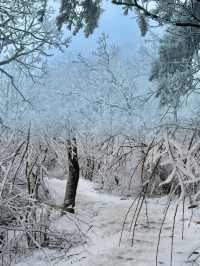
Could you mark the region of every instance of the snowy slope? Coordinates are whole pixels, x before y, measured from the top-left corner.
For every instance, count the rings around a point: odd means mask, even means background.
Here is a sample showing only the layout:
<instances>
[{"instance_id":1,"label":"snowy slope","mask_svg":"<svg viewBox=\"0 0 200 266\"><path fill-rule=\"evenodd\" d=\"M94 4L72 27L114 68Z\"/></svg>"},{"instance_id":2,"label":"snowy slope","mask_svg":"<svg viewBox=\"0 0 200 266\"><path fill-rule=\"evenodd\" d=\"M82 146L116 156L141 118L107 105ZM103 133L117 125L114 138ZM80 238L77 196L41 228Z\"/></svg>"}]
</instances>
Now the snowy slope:
<instances>
[{"instance_id":1,"label":"snowy slope","mask_svg":"<svg viewBox=\"0 0 200 266\"><path fill-rule=\"evenodd\" d=\"M155 256L159 229L162 221L163 211L166 205L166 198L148 200L148 212L150 224L147 226L145 210L143 210L136 229L135 237L133 248L131 245L132 232L130 232L130 224L133 214L133 210L129 216L125 228L122 241L119 248L119 242L122 226L122 222L127 211L133 200L121 199L115 196L103 194L96 191L93 184L81 179L79 186L78 193L76 214L72 216L83 235L88 239L84 244L70 250L65 256L61 256L61 252L44 250L44 252L36 251L31 255L15 265L20 266L36 266L53 265L66 266L70 265L85 266L127 266L131 265L140 266L155 265ZM199 264L192 264L187 258L193 247L200 247L200 226L197 222L198 218L197 214L193 216L189 228L190 213L186 209L184 241L181 239L182 223L182 210L180 206L177 216L176 221L173 254L173 266L195 265ZM173 218L175 208L175 204L170 207L168 216L164 225L162 235L159 251L158 265L170 265L171 241ZM65 180L50 179L48 182L52 195L54 195L56 204L62 204L65 187ZM54 219L55 226L61 230L65 228L69 228L69 219L65 216L59 216ZM195 255L193 256L198 256L198 248ZM74 226L72 221L70 226Z\"/></svg>"}]
</instances>

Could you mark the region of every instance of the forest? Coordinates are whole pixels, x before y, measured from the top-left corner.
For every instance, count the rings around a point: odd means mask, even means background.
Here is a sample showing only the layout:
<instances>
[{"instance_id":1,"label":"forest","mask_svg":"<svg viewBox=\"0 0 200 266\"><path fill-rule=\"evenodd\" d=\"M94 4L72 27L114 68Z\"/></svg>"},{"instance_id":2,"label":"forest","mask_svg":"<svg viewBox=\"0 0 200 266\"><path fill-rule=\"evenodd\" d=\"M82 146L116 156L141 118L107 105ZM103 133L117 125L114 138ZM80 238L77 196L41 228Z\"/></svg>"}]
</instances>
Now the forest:
<instances>
[{"instance_id":1,"label":"forest","mask_svg":"<svg viewBox=\"0 0 200 266\"><path fill-rule=\"evenodd\" d=\"M200 84L200 0L0 0L0 266L62 266L66 265L89 266L157 266L161 265L174 266L200 266L200 122L199 118Z\"/></svg>"}]
</instances>

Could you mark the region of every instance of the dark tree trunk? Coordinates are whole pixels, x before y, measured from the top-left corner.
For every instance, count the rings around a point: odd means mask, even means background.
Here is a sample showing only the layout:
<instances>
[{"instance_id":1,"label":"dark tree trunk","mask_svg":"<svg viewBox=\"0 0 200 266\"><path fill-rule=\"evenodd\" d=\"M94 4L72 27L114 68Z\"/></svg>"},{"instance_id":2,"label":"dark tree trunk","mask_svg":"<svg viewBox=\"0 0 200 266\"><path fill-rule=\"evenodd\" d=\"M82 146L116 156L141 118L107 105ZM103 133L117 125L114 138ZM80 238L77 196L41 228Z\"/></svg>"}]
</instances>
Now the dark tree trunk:
<instances>
[{"instance_id":1,"label":"dark tree trunk","mask_svg":"<svg viewBox=\"0 0 200 266\"><path fill-rule=\"evenodd\" d=\"M84 175L85 179L92 181L94 173L95 163L95 162L94 158L87 158L86 160L86 164L85 177Z\"/></svg>"},{"instance_id":2,"label":"dark tree trunk","mask_svg":"<svg viewBox=\"0 0 200 266\"><path fill-rule=\"evenodd\" d=\"M74 209L75 205L76 194L79 178L79 165L78 160L77 147L76 140L74 137L72 140L68 140L68 148L67 146L68 152L68 159L69 171L67 183L66 187L64 203L63 210L69 212L74 213Z\"/></svg>"}]
</instances>

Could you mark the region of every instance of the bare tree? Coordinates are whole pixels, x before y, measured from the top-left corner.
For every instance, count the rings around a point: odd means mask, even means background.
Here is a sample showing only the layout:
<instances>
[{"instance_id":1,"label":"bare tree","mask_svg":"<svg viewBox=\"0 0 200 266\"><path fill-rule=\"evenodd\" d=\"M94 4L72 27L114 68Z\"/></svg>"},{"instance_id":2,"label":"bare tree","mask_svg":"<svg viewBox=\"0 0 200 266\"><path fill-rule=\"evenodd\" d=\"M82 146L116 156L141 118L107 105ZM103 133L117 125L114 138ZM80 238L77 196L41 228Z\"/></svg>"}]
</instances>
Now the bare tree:
<instances>
[{"instance_id":1,"label":"bare tree","mask_svg":"<svg viewBox=\"0 0 200 266\"><path fill-rule=\"evenodd\" d=\"M51 17L47 5L47 1L34 1L20 0L14 1L8 0L2 0L0 3L0 72L8 78L14 88L21 96L23 100L26 100L23 94L16 84L12 73L8 67L9 65L14 64L18 71L29 77L34 81L37 77L38 71L44 70L44 65L41 60L43 56L48 56L47 49L55 47L61 47L61 39L55 26L49 23L47 16Z\"/></svg>"}]
</instances>

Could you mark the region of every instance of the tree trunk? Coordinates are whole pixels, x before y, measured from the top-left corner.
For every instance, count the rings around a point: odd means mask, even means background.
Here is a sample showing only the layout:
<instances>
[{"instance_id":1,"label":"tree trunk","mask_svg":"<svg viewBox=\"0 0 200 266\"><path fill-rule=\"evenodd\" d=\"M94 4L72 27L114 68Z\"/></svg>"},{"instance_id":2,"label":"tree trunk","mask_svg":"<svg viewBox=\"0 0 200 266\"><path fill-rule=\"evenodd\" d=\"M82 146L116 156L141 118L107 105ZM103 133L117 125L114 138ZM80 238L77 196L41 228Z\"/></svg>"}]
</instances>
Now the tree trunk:
<instances>
[{"instance_id":1,"label":"tree trunk","mask_svg":"<svg viewBox=\"0 0 200 266\"><path fill-rule=\"evenodd\" d=\"M86 161L86 165L85 174L84 178L85 176L85 179L92 181L94 173L95 165L95 161L93 157L89 158L87 158Z\"/></svg>"},{"instance_id":2,"label":"tree trunk","mask_svg":"<svg viewBox=\"0 0 200 266\"><path fill-rule=\"evenodd\" d=\"M68 160L69 170L68 177L65 194L63 210L69 212L74 213L74 209L75 205L76 194L79 178L79 167L77 151L77 146L75 136L72 140L68 140L68 148L67 146L68 152Z\"/></svg>"}]
</instances>

